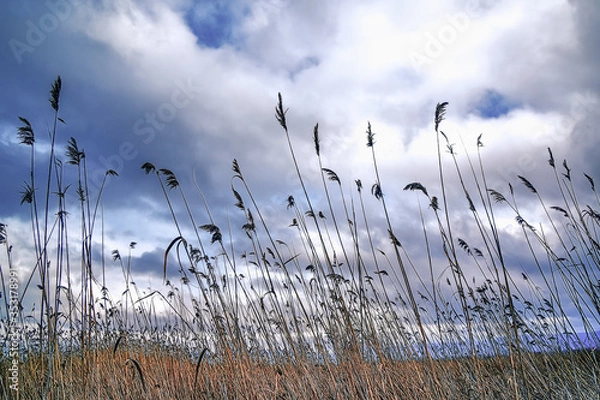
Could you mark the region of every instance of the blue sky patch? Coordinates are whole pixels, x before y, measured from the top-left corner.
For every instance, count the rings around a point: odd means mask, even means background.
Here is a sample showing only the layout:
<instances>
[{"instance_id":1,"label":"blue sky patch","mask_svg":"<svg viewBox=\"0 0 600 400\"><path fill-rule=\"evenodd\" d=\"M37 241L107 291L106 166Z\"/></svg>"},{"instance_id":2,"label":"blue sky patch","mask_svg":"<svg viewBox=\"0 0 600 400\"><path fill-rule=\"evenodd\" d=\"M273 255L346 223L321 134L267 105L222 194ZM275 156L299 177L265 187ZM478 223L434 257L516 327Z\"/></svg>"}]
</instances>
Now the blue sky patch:
<instances>
[{"instance_id":1,"label":"blue sky patch","mask_svg":"<svg viewBox=\"0 0 600 400\"><path fill-rule=\"evenodd\" d=\"M484 118L497 118L507 114L514 109L518 108L518 104L508 99L498 92L489 88L480 99L475 108L475 113Z\"/></svg>"},{"instance_id":2,"label":"blue sky patch","mask_svg":"<svg viewBox=\"0 0 600 400\"><path fill-rule=\"evenodd\" d=\"M197 38L198 42L207 47L214 48L218 48L225 44L233 42L233 28L236 22L236 16L230 6L230 3L221 1L211 1L207 2L202 2L193 6L185 15L185 21Z\"/></svg>"}]
</instances>

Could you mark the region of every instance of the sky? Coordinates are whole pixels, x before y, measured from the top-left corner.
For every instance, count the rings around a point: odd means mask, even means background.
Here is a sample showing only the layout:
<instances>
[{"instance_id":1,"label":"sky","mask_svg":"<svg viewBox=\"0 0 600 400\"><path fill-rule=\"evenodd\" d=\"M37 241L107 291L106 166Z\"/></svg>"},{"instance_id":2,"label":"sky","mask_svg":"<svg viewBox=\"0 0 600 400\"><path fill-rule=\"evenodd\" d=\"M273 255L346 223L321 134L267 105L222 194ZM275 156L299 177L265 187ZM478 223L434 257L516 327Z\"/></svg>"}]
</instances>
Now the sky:
<instances>
[{"instance_id":1,"label":"sky","mask_svg":"<svg viewBox=\"0 0 600 400\"><path fill-rule=\"evenodd\" d=\"M163 252L177 233L156 179L145 175L140 166L146 162L174 171L189 198L199 224L210 222L194 185L195 179L221 228L244 224L231 193L231 161L236 158L269 223L287 239L292 216L285 206L288 195L302 198L284 134L275 117L277 94L281 92L296 156L317 204L324 208L318 165L312 142L313 126L319 124L323 165L337 172L349 197L358 178L368 190L375 181L365 132L369 121L374 131L382 184L398 239L418 259L423 240L414 238L421 231L416 194L401 190L407 183L418 181L439 197L434 112L437 102L449 102L441 128L455 145L460 163L476 153L476 139L481 133L489 186L506 193L510 181L517 187L522 207L532 218L543 217L515 176L526 176L550 203L556 195L546 149L551 147L558 164L567 158L576 175L573 183L584 192L590 187L582 172L600 180L600 139L595 130L599 118L600 4L595 0L542 0L370 1L262 0L256 1L128 0L6 0L0 17L0 155L0 222L6 223L13 249L13 262L26 272L32 265L26 249L31 239L28 207L19 205L23 183L29 176L29 149L17 140L18 117L28 118L36 133L39 176L41 180L54 113L48 101L51 83L60 75L62 83L57 149L60 158L71 136L85 152L91 187L97 189L106 170L113 169L119 176L110 178L102 196L105 252L118 249L125 255L130 242L135 242L133 269L144 283L160 286ZM378 203L370 194L367 200L382 247L387 239ZM447 195L458 211L465 205L459 186L453 185ZM509 212L502 224L509 244L518 226ZM534 274L527 261L512 253L512 269ZM457 231L467 238L473 228L456 212ZM64 166L66 179L76 179L76 167ZM446 168L452 168L451 158L445 153ZM249 245L239 241L240 254ZM68 199L75 214L76 200ZM175 212L185 213L180 204ZM232 229L235 239L241 231Z\"/></svg>"}]
</instances>

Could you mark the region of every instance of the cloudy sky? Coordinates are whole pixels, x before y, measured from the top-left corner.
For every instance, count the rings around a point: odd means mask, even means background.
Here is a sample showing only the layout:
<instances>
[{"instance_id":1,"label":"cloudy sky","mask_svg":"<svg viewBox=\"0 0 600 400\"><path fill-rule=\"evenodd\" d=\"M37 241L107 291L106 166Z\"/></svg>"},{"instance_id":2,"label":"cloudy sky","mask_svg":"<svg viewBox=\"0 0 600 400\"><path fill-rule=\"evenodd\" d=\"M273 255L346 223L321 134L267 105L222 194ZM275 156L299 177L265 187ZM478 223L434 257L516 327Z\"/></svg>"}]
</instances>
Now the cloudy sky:
<instances>
[{"instance_id":1,"label":"cloudy sky","mask_svg":"<svg viewBox=\"0 0 600 400\"><path fill-rule=\"evenodd\" d=\"M103 195L105 249L126 252L129 242L137 241L135 270L143 277L161 276L163 251L177 234L156 180L139 169L146 162L174 171L195 208L197 223L209 223L192 180L194 176L224 231L229 217L234 225L244 223L230 191L231 161L236 158L273 228L285 232L293 216L285 209L288 194L301 198L284 135L274 116L278 91L282 94L292 141L309 187L315 187L316 204L323 198L312 141L313 126L318 122L324 166L337 171L350 197L357 178L369 189L375 181L365 134L368 120L372 124L384 190L398 237L409 251L420 252L414 233L420 231L417 194L401 191L408 182L421 181L433 195L439 195L433 113L437 102L450 102L442 129L456 145L459 161L466 162L465 154L476 155L476 139L481 133L490 186L504 192L517 175L524 175L550 200L554 195L546 148L552 146L556 160L568 159L583 190L588 189L582 171L600 179L599 138L594 128L599 118L600 5L594 0L545 0L365 1L263 0L258 1L124 0L7 0L0 16L0 79L2 83L0 115L0 222L8 225L16 263L28 269L29 209L19 205L23 182L29 177L29 149L17 140L18 116L28 118L36 133L39 180L42 176L53 112L48 101L49 87L59 74L63 82L59 115L67 123L58 127L57 154L63 159L67 140L72 136L85 151L90 182L96 189L105 171L113 168L120 176L111 179ZM375 225L382 218L377 200L368 198ZM458 208L465 206L458 186L449 193ZM65 177L75 179L75 166L65 166ZM520 187L523 207L527 207L527 190ZM514 271L530 268L516 260ZM388 241L382 227L380 243Z\"/></svg>"}]
</instances>

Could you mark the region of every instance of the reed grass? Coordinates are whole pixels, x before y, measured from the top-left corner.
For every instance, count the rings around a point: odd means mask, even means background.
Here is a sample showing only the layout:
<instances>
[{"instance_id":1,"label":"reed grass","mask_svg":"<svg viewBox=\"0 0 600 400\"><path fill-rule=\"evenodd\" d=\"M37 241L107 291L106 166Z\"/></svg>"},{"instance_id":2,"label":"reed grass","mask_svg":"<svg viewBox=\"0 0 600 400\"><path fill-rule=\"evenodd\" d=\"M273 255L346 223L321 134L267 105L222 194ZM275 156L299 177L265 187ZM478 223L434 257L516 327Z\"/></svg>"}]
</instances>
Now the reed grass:
<instances>
[{"instance_id":1,"label":"reed grass","mask_svg":"<svg viewBox=\"0 0 600 400\"><path fill-rule=\"evenodd\" d=\"M593 176L582 174L590 189L583 192L567 160L557 167L552 150L548 149L549 172L557 194L547 201L532 181L522 175L507 184L508 194L489 186L480 136L474 146L478 156L471 158L468 145L463 145L465 158L460 159L448 135L441 130L449 103L438 103L433 114L439 182L433 187L410 181L403 189L415 192L423 249L410 255L401 238L414 234L397 225L387 198L402 195L389 189L379 168L374 130L368 122L365 136L372 160L370 200L358 178L354 188L347 188L331 166L324 166L318 123L312 133L322 189L308 185L301 161L296 155L281 93L277 98L275 117L283 131L298 182L300 197L288 196L287 209L291 222L270 223L238 160L232 160L232 204L245 222L238 229L215 219L199 184L193 187L205 208L196 209L172 170L144 163L141 168L148 175L154 175L178 234L163 250L163 285L148 292L139 291L131 266L135 242L130 242L126 256L117 249L106 252L102 244L100 261L93 258L99 244L95 239L105 182L118 174L110 169L96 193L89 183L86 154L74 138L60 139L60 107L61 77L52 84L49 101L54 114L47 165L36 159L34 127L27 119L19 116L18 139L31 150L29 175L23 186L22 204L30 209L35 262L21 286L18 324L21 334L19 396L2 373L0 391L3 398L147 398L151 399L198 398L281 398L552 399L561 398L600 399L598 347L600 320L600 201ZM511 215L521 233L519 249L527 254L530 269L521 271L507 261L509 239L498 215ZM0 243L6 250L0 269L1 293L8 293L7 273L12 267L10 228L0 223ZM1 305L2 372L9 368L9 304L5 297ZM110 259L121 269L126 291L117 294L106 284L106 266ZM452 225L457 215L469 224L471 235ZM459 188L464 197L463 203L450 200L449 189ZM65 182L64 168L76 168L75 183ZM78 223L79 243L72 245L72 221ZM74 190L78 210L64 199ZM295 236L285 242L280 234L285 227ZM26 302L35 297L39 308L31 310ZM539 214L525 215L534 201ZM40 167L46 175L42 184L37 178ZM63 164L60 143L66 143Z\"/></svg>"}]
</instances>

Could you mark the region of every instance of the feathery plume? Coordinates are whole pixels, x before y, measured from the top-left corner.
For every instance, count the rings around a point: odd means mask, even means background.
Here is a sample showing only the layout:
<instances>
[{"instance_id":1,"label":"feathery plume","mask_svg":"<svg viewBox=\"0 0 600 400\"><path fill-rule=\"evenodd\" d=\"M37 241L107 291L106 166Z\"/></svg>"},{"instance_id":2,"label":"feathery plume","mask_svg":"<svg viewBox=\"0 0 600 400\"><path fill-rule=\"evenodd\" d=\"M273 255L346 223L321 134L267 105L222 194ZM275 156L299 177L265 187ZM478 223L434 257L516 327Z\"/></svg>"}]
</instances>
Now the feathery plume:
<instances>
[{"instance_id":1,"label":"feathery plume","mask_svg":"<svg viewBox=\"0 0 600 400\"><path fill-rule=\"evenodd\" d=\"M49 100L52 107L57 113L59 109L59 101L60 93L62 85L60 76L58 76L55 80L51 87L50 96Z\"/></svg>"},{"instance_id":2,"label":"feathery plume","mask_svg":"<svg viewBox=\"0 0 600 400\"><path fill-rule=\"evenodd\" d=\"M438 103L436 106L434 118L435 128L436 133L438 130L439 125L444 119L448 102L441 102L443 103Z\"/></svg>"}]
</instances>

